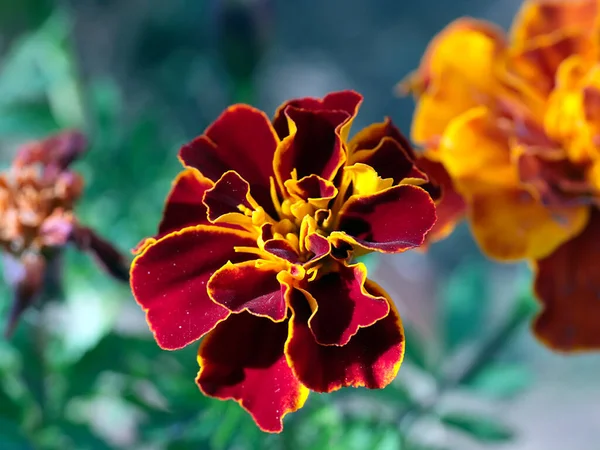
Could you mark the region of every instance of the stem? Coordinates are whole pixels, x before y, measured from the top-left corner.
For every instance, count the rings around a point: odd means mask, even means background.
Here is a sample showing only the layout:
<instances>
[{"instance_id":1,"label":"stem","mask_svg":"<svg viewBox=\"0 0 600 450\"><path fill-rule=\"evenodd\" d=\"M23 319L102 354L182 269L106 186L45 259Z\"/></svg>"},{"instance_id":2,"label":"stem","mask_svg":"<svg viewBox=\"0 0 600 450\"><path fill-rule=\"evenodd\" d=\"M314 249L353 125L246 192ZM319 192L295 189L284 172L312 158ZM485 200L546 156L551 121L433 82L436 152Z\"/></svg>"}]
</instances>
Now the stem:
<instances>
[{"instance_id":1,"label":"stem","mask_svg":"<svg viewBox=\"0 0 600 450\"><path fill-rule=\"evenodd\" d=\"M444 393L475 378L505 347L505 345L510 339L529 318L532 311L532 305L520 297L510 314L508 314L505 320L485 341L467 364L454 375L447 375L440 381L436 395L428 403L412 405L403 411L399 416L397 420L403 435L411 424L421 416L432 411Z\"/></svg>"}]
</instances>

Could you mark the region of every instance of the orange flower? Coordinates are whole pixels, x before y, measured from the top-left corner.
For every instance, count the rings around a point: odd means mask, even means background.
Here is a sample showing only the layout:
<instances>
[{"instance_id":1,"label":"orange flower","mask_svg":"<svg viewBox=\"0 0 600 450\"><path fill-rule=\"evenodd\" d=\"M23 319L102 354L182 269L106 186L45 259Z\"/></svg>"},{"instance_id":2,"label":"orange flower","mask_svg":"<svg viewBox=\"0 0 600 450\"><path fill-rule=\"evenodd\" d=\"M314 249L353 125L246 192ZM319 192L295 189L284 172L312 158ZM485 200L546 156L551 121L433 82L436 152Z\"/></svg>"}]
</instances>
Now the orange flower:
<instances>
[{"instance_id":1,"label":"orange flower","mask_svg":"<svg viewBox=\"0 0 600 450\"><path fill-rule=\"evenodd\" d=\"M536 291L545 307L533 326L537 336L550 347L564 351L600 349L600 301L600 265L594 263L600 256L600 52L599 30L600 8L597 0L531 0L524 3L508 37L492 24L474 19L460 19L451 24L431 42L418 70L399 86L405 91L412 91L418 100L412 130L412 139L425 148L424 156L434 164L441 164L450 176L446 181L464 200L464 211L454 197L453 214L445 230L463 213L467 216L476 239L485 253L496 259L510 261L525 259L533 261L536 268Z\"/></svg>"},{"instance_id":2,"label":"orange flower","mask_svg":"<svg viewBox=\"0 0 600 450\"><path fill-rule=\"evenodd\" d=\"M111 275L124 281L128 279L127 263L117 250L90 229L80 225L75 216L73 209L83 190L83 178L68 168L71 163L84 152L87 145L85 137L77 132L65 132L46 139L25 144L19 149L10 169L0 175L0 250L2 248L5 278L14 290L13 306L6 331L10 336L22 312L38 298L47 283L58 281L49 279L53 272L52 267L60 261L57 257L62 248L72 241L80 250L90 251Z\"/></svg>"}]
</instances>

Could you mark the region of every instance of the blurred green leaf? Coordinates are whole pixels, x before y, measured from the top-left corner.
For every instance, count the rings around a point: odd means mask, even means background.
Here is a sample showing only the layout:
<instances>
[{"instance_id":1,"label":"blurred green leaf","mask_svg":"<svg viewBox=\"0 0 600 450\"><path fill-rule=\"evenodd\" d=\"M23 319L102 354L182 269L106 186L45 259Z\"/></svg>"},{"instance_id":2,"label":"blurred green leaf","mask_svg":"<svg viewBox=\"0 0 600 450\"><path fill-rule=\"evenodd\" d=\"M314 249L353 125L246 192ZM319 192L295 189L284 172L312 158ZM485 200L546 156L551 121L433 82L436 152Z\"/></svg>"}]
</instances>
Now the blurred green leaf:
<instances>
[{"instance_id":1,"label":"blurred green leaf","mask_svg":"<svg viewBox=\"0 0 600 450\"><path fill-rule=\"evenodd\" d=\"M440 417L441 422L452 428L463 432L478 440L485 442L506 442L514 439L514 432L496 420L491 418L487 418L483 416L464 413L448 413Z\"/></svg>"},{"instance_id":2,"label":"blurred green leaf","mask_svg":"<svg viewBox=\"0 0 600 450\"><path fill-rule=\"evenodd\" d=\"M420 368L428 372L430 368L430 363L427 352L427 347L422 337L418 333L415 328L408 324L404 324L404 329L406 346L404 358L411 363Z\"/></svg>"},{"instance_id":3,"label":"blurred green leaf","mask_svg":"<svg viewBox=\"0 0 600 450\"><path fill-rule=\"evenodd\" d=\"M444 326L446 349L450 351L454 349L463 342L477 338L480 334L487 306L488 289L486 265L475 261L469 261L458 266L452 273L444 291L443 302Z\"/></svg>"},{"instance_id":4,"label":"blurred green leaf","mask_svg":"<svg viewBox=\"0 0 600 450\"><path fill-rule=\"evenodd\" d=\"M476 391L493 398L510 398L520 393L529 387L533 381L533 376L530 369L524 365L500 363L494 363L487 366L472 379L467 384L468 387Z\"/></svg>"},{"instance_id":5,"label":"blurred green leaf","mask_svg":"<svg viewBox=\"0 0 600 450\"><path fill-rule=\"evenodd\" d=\"M3 450L29 450L34 448L31 443L20 430L19 424L11 421L2 419L0 417L0 447Z\"/></svg>"},{"instance_id":6,"label":"blurred green leaf","mask_svg":"<svg viewBox=\"0 0 600 450\"><path fill-rule=\"evenodd\" d=\"M0 385L0 418L5 418L13 420L21 420L23 414L22 407L13 397L8 395L1 383Z\"/></svg>"},{"instance_id":7,"label":"blurred green leaf","mask_svg":"<svg viewBox=\"0 0 600 450\"><path fill-rule=\"evenodd\" d=\"M65 421L64 421L59 424L59 428L62 434L64 434L74 450L110 450L112 447L94 433L89 425Z\"/></svg>"},{"instance_id":8,"label":"blurred green leaf","mask_svg":"<svg viewBox=\"0 0 600 450\"><path fill-rule=\"evenodd\" d=\"M91 349L84 353L80 359L66 369L66 375L69 380L68 397L90 393L99 374L106 370L132 375L151 377L149 365L152 360L160 351L154 341L110 333L105 336Z\"/></svg>"},{"instance_id":9,"label":"blurred green leaf","mask_svg":"<svg viewBox=\"0 0 600 450\"><path fill-rule=\"evenodd\" d=\"M20 376L28 391L32 398L43 412L46 406L46 387L47 363L43 348L47 336L44 335L44 331L35 325L25 327L23 323L17 330L12 340L13 344L18 348L22 361Z\"/></svg>"}]
</instances>

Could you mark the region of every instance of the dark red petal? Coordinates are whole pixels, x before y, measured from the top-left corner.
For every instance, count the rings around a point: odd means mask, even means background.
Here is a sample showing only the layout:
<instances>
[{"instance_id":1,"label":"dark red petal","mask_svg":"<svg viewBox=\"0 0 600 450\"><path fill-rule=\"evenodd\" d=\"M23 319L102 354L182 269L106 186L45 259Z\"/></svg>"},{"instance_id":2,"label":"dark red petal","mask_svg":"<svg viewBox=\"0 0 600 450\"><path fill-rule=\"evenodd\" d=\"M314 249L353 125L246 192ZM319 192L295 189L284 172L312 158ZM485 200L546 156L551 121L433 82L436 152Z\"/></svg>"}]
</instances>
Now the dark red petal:
<instances>
[{"instance_id":1,"label":"dark red petal","mask_svg":"<svg viewBox=\"0 0 600 450\"><path fill-rule=\"evenodd\" d=\"M298 179L312 175L317 175L326 180L332 180L346 159L341 140L337 130L338 125L345 122L349 117L346 112L325 110L319 111L310 111L288 107L285 112L294 123L297 129L293 136L288 136L279 146L275 155L274 164L278 181L282 185L286 180L291 178L292 170L296 170Z\"/></svg>"},{"instance_id":2,"label":"dark red petal","mask_svg":"<svg viewBox=\"0 0 600 450\"><path fill-rule=\"evenodd\" d=\"M209 281L207 286L210 297L217 303L223 306L232 312L247 311L254 315L271 318L274 322L286 319L287 307L284 296L287 285L281 285L277 278L280 268L274 268L270 265L256 267L255 261L247 261L236 264L228 264L216 271Z\"/></svg>"},{"instance_id":3,"label":"dark red petal","mask_svg":"<svg viewBox=\"0 0 600 450\"><path fill-rule=\"evenodd\" d=\"M357 133L352 139L349 144L350 153L354 153L361 150L371 150L376 148L385 137L389 137L399 143L404 153L410 157L411 160L415 158L414 150L407 139L392 122L390 118L386 117L384 122L372 124Z\"/></svg>"},{"instance_id":4,"label":"dark red petal","mask_svg":"<svg viewBox=\"0 0 600 450\"><path fill-rule=\"evenodd\" d=\"M299 256L297 252L291 244L287 241L283 239L271 239L266 241L264 245L264 250L276 256L292 263L297 263L299 260Z\"/></svg>"},{"instance_id":5,"label":"dark red petal","mask_svg":"<svg viewBox=\"0 0 600 450\"><path fill-rule=\"evenodd\" d=\"M600 316L600 211L594 208L587 226L581 234L560 246L556 251L546 258L537 262L537 270L535 282L535 289L544 309L534 322L534 330L539 339L553 349L566 352L588 350L600 350L599 320Z\"/></svg>"},{"instance_id":6,"label":"dark red petal","mask_svg":"<svg viewBox=\"0 0 600 450\"><path fill-rule=\"evenodd\" d=\"M306 246L309 251L315 255L309 260L314 262L328 255L331 251L331 245L328 239L316 233L312 233L306 237Z\"/></svg>"},{"instance_id":7,"label":"dark red petal","mask_svg":"<svg viewBox=\"0 0 600 450\"><path fill-rule=\"evenodd\" d=\"M337 192L335 185L331 182L313 174L313 175L306 176L299 180L287 180L285 185L289 194L294 195L304 200L315 199L333 198Z\"/></svg>"},{"instance_id":8,"label":"dark red petal","mask_svg":"<svg viewBox=\"0 0 600 450\"><path fill-rule=\"evenodd\" d=\"M157 238L186 227L195 225L208 224L206 208L202 202L203 197L205 192L212 187L213 183L206 178L201 176L195 169L186 169L180 173L174 181L171 191L168 195L163 213L163 217L159 226Z\"/></svg>"},{"instance_id":9,"label":"dark red petal","mask_svg":"<svg viewBox=\"0 0 600 450\"><path fill-rule=\"evenodd\" d=\"M362 264L357 264L350 267L339 265L337 272L331 272L309 283L305 287L306 292L314 299L313 313L309 321L309 325L317 342L322 345L332 345L345 346L360 328L369 327L379 320L388 315L390 308L385 297L371 295L365 291L366 267Z\"/></svg>"},{"instance_id":10,"label":"dark red petal","mask_svg":"<svg viewBox=\"0 0 600 450\"><path fill-rule=\"evenodd\" d=\"M438 189L440 197L436 199L436 209L437 221L431 230L427 235L427 242L433 242L442 239L449 235L454 229L457 223L461 221L464 217L466 212L466 204L464 198L455 190L453 181L442 164L428 159L424 157L420 157L416 163L425 170L432 180L431 184Z\"/></svg>"},{"instance_id":11,"label":"dark red petal","mask_svg":"<svg viewBox=\"0 0 600 450\"><path fill-rule=\"evenodd\" d=\"M246 233L214 226L198 226L184 229L180 232L170 234L157 241L150 243L134 261L131 270L131 287L137 301L147 313L147 320L158 344L164 349L174 349L181 348L198 339L209 331L220 321L228 316L229 311L211 300L207 292L207 283L213 273L229 261L236 263L253 258L251 255L234 252L234 246L256 246L255 240Z\"/></svg>"},{"instance_id":12,"label":"dark red petal","mask_svg":"<svg viewBox=\"0 0 600 450\"><path fill-rule=\"evenodd\" d=\"M204 175L214 181L218 180L227 170L233 170L250 184L252 195L270 214L273 208L271 202L269 178L273 176L273 159L279 140L276 135L267 116L261 111L246 105L235 105L230 107L206 130L205 134L183 147L180 152L180 157L185 165L197 168Z\"/></svg>"},{"instance_id":13,"label":"dark red petal","mask_svg":"<svg viewBox=\"0 0 600 450\"><path fill-rule=\"evenodd\" d=\"M233 399L240 403L242 407L250 413L257 424L264 432L281 432L283 427L282 420L287 413L296 411L302 407L309 392L296 378L287 363L284 353L284 346L288 331L287 322L275 323L268 319L253 316L247 313L232 314L227 320L221 323L205 338L200 347L198 357L200 368L196 381L202 392L206 395L224 400Z\"/></svg>"},{"instance_id":14,"label":"dark red petal","mask_svg":"<svg viewBox=\"0 0 600 450\"><path fill-rule=\"evenodd\" d=\"M341 209L338 230L345 232L351 239L351 243L355 243L366 249L384 252L400 252L421 245L424 241L426 235L436 221L435 206L429 194L421 188L411 185L398 185L370 196L360 196L352 197ZM333 232L332 236L345 240L341 233Z\"/></svg>"},{"instance_id":15,"label":"dark red petal","mask_svg":"<svg viewBox=\"0 0 600 450\"><path fill-rule=\"evenodd\" d=\"M356 163L362 163L372 167L382 179L392 178L395 184L408 177L424 177L424 175L416 170L412 159L403 148L399 142L389 137L384 137L374 149L370 150L362 150L351 155L351 164Z\"/></svg>"},{"instance_id":16,"label":"dark red petal","mask_svg":"<svg viewBox=\"0 0 600 450\"><path fill-rule=\"evenodd\" d=\"M334 110L346 112L350 118L355 116L362 101L363 97L356 92L347 90L331 93L326 96L322 99L309 97L307 98L295 99L285 103L277 109L273 122L274 127L278 135L281 139L289 135L288 125L285 111L288 106L292 106L298 108L312 111L325 110Z\"/></svg>"},{"instance_id":17,"label":"dark red petal","mask_svg":"<svg viewBox=\"0 0 600 450\"><path fill-rule=\"evenodd\" d=\"M240 213L239 205L243 206L249 209L253 209L251 204L248 199L249 195L249 184L234 171L228 171L218 180L212 188L207 190L204 199L204 203L207 209L208 220L215 221L224 214L233 213Z\"/></svg>"},{"instance_id":18,"label":"dark red petal","mask_svg":"<svg viewBox=\"0 0 600 450\"><path fill-rule=\"evenodd\" d=\"M311 313L307 300L298 289L293 292L291 303L293 314L290 326L290 335L286 344L286 353L289 363L300 381L310 389L319 392L331 392L347 386L357 387L362 386L373 389L383 388L395 378L403 358L404 350L404 335L400 319L393 304L382 289L368 280L364 286L371 295L387 297L391 309L387 316L369 327L360 329L344 347L332 346L323 346L316 343L307 322Z\"/></svg>"}]
</instances>

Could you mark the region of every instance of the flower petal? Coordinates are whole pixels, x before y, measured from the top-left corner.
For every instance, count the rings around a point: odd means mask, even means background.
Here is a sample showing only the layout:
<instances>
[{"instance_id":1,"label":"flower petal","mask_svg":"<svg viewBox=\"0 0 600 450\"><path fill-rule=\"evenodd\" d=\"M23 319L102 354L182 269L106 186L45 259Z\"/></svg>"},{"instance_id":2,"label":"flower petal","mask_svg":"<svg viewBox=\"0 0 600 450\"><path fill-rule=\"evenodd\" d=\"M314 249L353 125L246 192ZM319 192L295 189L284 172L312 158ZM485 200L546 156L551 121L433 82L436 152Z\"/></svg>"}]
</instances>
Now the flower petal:
<instances>
[{"instance_id":1,"label":"flower petal","mask_svg":"<svg viewBox=\"0 0 600 450\"><path fill-rule=\"evenodd\" d=\"M544 96L548 95L555 86L556 75L561 64L569 57L577 54L592 58L595 50L592 40L588 36L587 30L580 30L564 29L548 35L540 36L511 51L507 67L510 72L514 73Z\"/></svg>"},{"instance_id":2,"label":"flower petal","mask_svg":"<svg viewBox=\"0 0 600 450\"><path fill-rule=\"evenodd\" d=\"M385 179L390 178L394 180L394 184L398 184L402 180L412 175L414 166L414 161L411 157L412 149L408 153L402 143L390 137L385 137L372 149L368 149L357 151L351 155L350 164L358 163L362 163L373 168L381 178Z\"/></svg>"},{"instance_id":3,"label":"flower petal","mask_svg":"<svg viewBox=\"0 0 600 450\"><path fill-rule=\"evenodd\" d=\"M362 386L372 389L384 388L395 378L402 362L404 351L404 335L401 322L393 303L382 289L368 279L364 285L367 292L376 297L385 297L390 305L390 313L370 327L360 329L344 347L319 345L315 340L307 322L311 314L311 310L303 293L297 290L293 291L291 301L293 315L290 324L290 333L285 349L288 361L299 380L311 390L319 392L331 392L347 386L357 387Z\"/></svg>"},{"instance_id":4,"label":"flower petal","mask_svg":"<svg viewBox=\"0 0 600 450\"><path fill-rule=\"evenodd\" d=\"M276 238L267 240L264 245L264 250L268 252L273 255L292 263L297 263L299 260L299 256L296 250L287 240L283 239Z\"/></svg>"},{"instance_id":5,"label":"flower petal","mask_svg":"<svg viewBox=\"0 0 600 450\"><path fill-rule=\"evenodd\" d=\"M393 253L403 251L420 245L424 242L425 236L433 226L436 220L435 207L433 201L427 192L417 186L409 185L398 185L369 196L353 196L344 205L340 211L337 231L331 233L331 238L345 241L370 250Z\"/></svg>"},{"instance_id":6,"label":"flower petal","mask_svg":"<svg viewBox=\"0 0 600 450\"><path fill-rule=\"evenodd\" d=\"M314 281L307 283L303 290L311 305L313 312L309 320L309 326L317 343L321 345L328 345L345 346L361 328L368 327L388 315L390 308L385 297L372 295L366 291L365 286L367 271L365 265L360 263L348 267L339 264L339 270L322 276Z\"/></svg>"},{"instance_id":7,"label":"flower petal","mask_svg":"<svg viewBox=\"0 0 600 450\"><path fill-rule=\"evenodd\" d=\"M273 176L273 157L279 141L267 116L261 111L247 105L235 105L228 108L206 131L204 135L197 138L181 148L180 157L186 166L195 167L205 176L214 181L219 179L227 170L234 170L250 184L253 197L270 213L273 208L271 202L269 178Z\"/></svg>"},{"instance_id":8,"label":"flower petal","mask_svg":"<svg viewBox=\"0 0 600 450\"><path fill-rule=\"evenodd\" d=\"M287 107L290 106L311 111L327 110L332 111L343 111L347 113L351 121L357 113L363 97L355 91L348 90L330 93L322 99L309 97L305 98L295 99L285 103L278 108L275 114L273 122L274 127L281 140L290 134L288 123L285 112Z\"/></svg>"},{"instance_id":9,"label":"flower petal","mask_svg":"<svg viewBox=\"0 0 600 450\"><path fill-rule=\"evenodd\" d=\"M427 241L432 242L440 240L450 235L459 221L465 216L467 206L462 196L457 192L451 179L443 165L424 156L419 158L417 162L418 166L424 170L432 179L433 183L441 188L441 197L436 202L436 209L437 221L431 230L427 235Z\"/></svg>"},{"instance_id":10,"label":"flower petal","mask_svg":"<svg viewBox=\"0 0 600 450\"><path fill-rule=\"evenodd\" d=\"M285 186L287 191L290 196L295 196L303 200L308 201L314 199L324 199L329 200L337 195L337 189L333 183L318 176L313 174L313 175L306 176L299 180L290 179L285 181Z\"/></svg>"},{"instance_id":11,"label":"flower petal","mask_svg":"<svg viewBox=\"0 0 600 450\"><path fill-rule=\"evenodd\" d=\"M514 21L511 30L511 37L517 46L537 37L550 34L556 31L571 28L577 28L588 31L594 27L598 12L598 5L596 0L569 0L557 1L526 1Z\"/></svg>"},{"instance_id":12,"label":"flower petal","mask_svg":"<svg viewBox=\"0 0 600 450\"><path fill-rule=\"evenodd\" d=\"M290 106L285 110L290 122L290 135L283 140L277 149L274 160L274 165L278 182L282 188L285 181L291 178L292 171L296 170L298 179L312 175L316 175L331 182L345 161L345 153L342 147L342 142L337 127L349 118L345 111L333 111L327 110L313 111L298 109Z\"/></svg>"},{"instance_id":13,"label":"flower petal","mask_svg":"<svg viewBox=\"0 0 600 450\"><path fill-rule=\"evenodd\" d=\"M242 214L240 207L253 209L252 200L250 196L250 187L247 181L234 171L226 171L211 188L206 191L203 202L206 207L206 213L209 220L214 223L223 216L230 216L232 214L240 215L249 220L250 218Z\"/></svg>"},{"instance_id":14,"label":"flower petal","mask_svg":"<svg viewBox=\"0 0 600 450\"><path fill-rule=\"evenodd\" d=\"M386 117L383 122L371 124L358 132L351 140L348 144L350 155L362 150L373 150L378 147L384 138L389 137L398 142L403 151L410 159L414 159L415 155L412 146L406 138L392 122L390 118ZM363 162L370 165L370 163L361 160L357 160L351 156L351 163L358 162ZM374 168L379 172L378 167Z\"/></svg>"},{"instance_id":15,"label":"flower petal","mask_svg":"<svg viewBox=\"0 0 600 450\"><path fill-rule=\"evenodd\" d=\"M458 191L466 196L481 189L482 186L511 187L519 186L518 174L516 169L511 163L510 155L509 136L498 128L496 118L488 108L482 106L474 108L454 119L444 133L436 155L444 166L453 180Z\"/></svg>"},{"instance_id":16,"label":"flower petal","mask_svg":"<svg viewBox=\"0 0 600 450\"><path fill-rule=\"evenodd\" d=\"M256 241L249 234L238 231L214 226L203 225L189 228L168 235L148 245L133 262L131 269L131 287L136 300L146 312L148 323L158 344L165 349L176 349L181 348L198 339L209 331L220 321L228 317L229 311L211 300L207 292L207 283L214 272L229 261L240 262L255 257L247 254L235 252L234 246L256 246Z\"/></svg>"},{"instance_id":17,"label":"flower petal","mask_svg":"<svg viewBox=\"0 0 600 450\"><path fill-rule=\"evenodd\" d=\"M407 82L409 89L415 90L418 100L411 131L412 141L423 144L440 137L452 119L468 110L485 102L487 98L497 92L499 85L495 71L498 59L506 47L504 33L494 25L487 22L470 19L460 19L453 22L434 38L428 47L417 73Z\"/></svg>"},{"instance_id":18,"label":"flower petal","mask_svg":"<svg viewBox=\"0 0 600 450\"><path fill-rule=\"evenodd\" d=\"M206 208L202 202L203 197L205 192L212 187L213 183L208 179L201 176L197 170L189 168L183 171L178 175L174 181L170 192L167 198L163 213L163 217L159 226L157 239L171 232L176 231L189 226L208 224Z\"/></svg>"},{"instance_id":19,"label":"flower petal","mask_svg":"<svg viewBox=\"0 0 600 450\"><path fill-rule=\"evenodd\" d=\"M598 263L600 252L600 211L594 209L591 214L590 221L582 233L562 245L546 258L536 262L536 271L535 290L543 306L543 310L534 322L534 331L539 339L553 349L567 352L589 350L600 350L600 338L598 322L600 315L600 267Z\"/></svg>"},{"instance_id":20,"label":"flower petal","mask_svg":"<svg viewBox=\"0 0 600 450\"><path fill-rule=\"evenodd\" d=\"M267 317L276 322L283 321L286 317L287 307L284 295L287 286L278 282L277 275L281 270L270 265L266 265L257 267L255 261L248 261L235 264L228 263L214 273L208 282L207 288L210 297L218 304L235 313L246 311L256 316Z\"/></svg>"},{"instance_id":21,"label":"flower petal","mask_svg":"<svg viewBox=\"0 0 600 450\"><path fill-rule=\"evenodd\" d=\"M200 347L198 357L200 368L196 381L202 392L206 395L220 399L234 399L250 414L261 429L268 432L281 432L283 427L282 420L287 413L300 409L307 399L309 390L300 383L288 365L284 353L284 346L288 332L288 323L275 323L268 319L258 317L245 313L231 315L227 320L221 323L205 338Z\"/></svg>"},{"instance_id":22,"label":"flower petal","mask_svg":"<svg viewBox=\"0 0 600 450\"><path fill-rule=\"evenodd\" d=\"M526 258L537 259L546 257L560 245L579 233L587 223L589 215L587 207L551 207L543 205L524 189L490 189L487 192L473 196L469 201L469 216L475 238L486 254L496 259L508 261Z\"/></svg>"}]
</instances>

